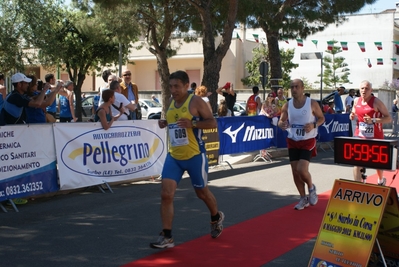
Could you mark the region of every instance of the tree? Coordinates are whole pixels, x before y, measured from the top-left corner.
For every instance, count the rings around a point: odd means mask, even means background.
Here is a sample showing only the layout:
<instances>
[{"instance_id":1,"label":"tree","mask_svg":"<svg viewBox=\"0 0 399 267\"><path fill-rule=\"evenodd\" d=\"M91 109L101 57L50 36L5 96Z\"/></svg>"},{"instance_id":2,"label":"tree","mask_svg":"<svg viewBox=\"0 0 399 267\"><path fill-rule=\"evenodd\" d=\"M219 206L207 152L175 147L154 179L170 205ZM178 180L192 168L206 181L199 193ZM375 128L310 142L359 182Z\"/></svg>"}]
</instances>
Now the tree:
<instances>
[{"instance_id":1,"label":"tree","mask_svg":"<svg viewBox=\"0 0 399 267\"><path fill-rule=\"evenodd\" d=\"M245 66L249 73L249 75L241 80L243 84L248 86L259 85L261 76L259 69L260 63L265 60L269 59L269 54L268 49L263 43L257 47L253 49L253 56L252 60L245 63ZM280 55L282 59L282 68L283 72L282 79L282 83L278 85L286 89L290 87L291 78L290 74L292 70L298 67L299 65L292 62L294 56L295 50L293 49L286 49L288 50L280 49ZM273 90L276 91L278 87L274 87ZM270 72L268 79L270 82Z\"/></svg>"},{"instance_id":2,"label":"tree","mask_svg":"<svg viewBox=\"0 0 399 267\"><path fill-rule=\"evenodd\" d=\"M323 57L323 64L324 68L323 77L323 83L325 84L324 88L334 89L337 88L337 84L351 83L348 78L350 74L350 69L348 68L348 64L344 62L346 58L342 57L336 55L342 52L341 47L333 46L331 50L327 50L324 52L328 54ZM338 41L333 41L335 45ZM320 73L318 76L320 77Z\"/></svg>"},{"instance_id":3,"label":"tree","mask_svg":"<svg viewBox=\"0 0 399 267\"><path fill-rule=\"evenodd\" d=\"M19 11L20 11L17 1L0 1L0 28L2 29L1 33L0 44L0 72L5 73L11 70L24 70L24 45L22 37L24 32L26 30L22 25L22 17Z\"/></svg>"},{"instance_id":4,"label":"tree","mask_svg":"<svg viewBox=\"0 0 399 267\"><path fill-rule=\"evenodd\" d=\"M119 43L114 34L106 25L97 19L94 10L92 12L72 11L65 8L57 1L49 1L43 2L39 0L25 1L19 0L18 4L21 10L23 17L23 23L29 30L24 36L25 40L34 47L39 50L37 54L37 59L43 66L58 66L64 69L68 72L70 80L74 83L77 116L81 122L81 87L87 75L103 66L112 62L117 63L119 52ZM126 55L128 47L124 47ZM41 17L36 15L41 13Z\"/></svg>"},{"instance_id":5,"label":"tree","mask_svg":"<svg viewBox=\"0 0 399 267\"><path fill-rule=\"evenodd\" d=\"M271 78L277 79L282 78L283 74L281 66L281 60L278 43L283 37L291 39L298 37L305 38L310 34L323 30L328 24L341 22L345 19L342 15L348 13L353 13L359 10L366 4L374 3L377 0L356 0L352 1L340 0L311 0L307 1L297 0L247 0L243 9L246 9L240 15L239 20L244 22L253 27L261 27L266 34L267 42L270 54L269 55L270 68Z\"/></svg>"},{"instance_id":6,"label":"tree","mask_svg":"<svg viewBox=\"0 0 399 267\"><path fill-rule=\"evenodd\" d=\"M218 87L220 77L221 63L230 46L237 16L238 4L238 0L219 1L205 0L187 0L190 4L194 6L198 13L201 20L201 27L203 39L202 41L203 45L204 63L203 62L204 70L202 85L207 87L208 91L215 92ZM214 112L216 111L217 94L212 94L209 98ZM217 41L215 40L218 30L222 31Z\"/></svg>"}]
</instances>

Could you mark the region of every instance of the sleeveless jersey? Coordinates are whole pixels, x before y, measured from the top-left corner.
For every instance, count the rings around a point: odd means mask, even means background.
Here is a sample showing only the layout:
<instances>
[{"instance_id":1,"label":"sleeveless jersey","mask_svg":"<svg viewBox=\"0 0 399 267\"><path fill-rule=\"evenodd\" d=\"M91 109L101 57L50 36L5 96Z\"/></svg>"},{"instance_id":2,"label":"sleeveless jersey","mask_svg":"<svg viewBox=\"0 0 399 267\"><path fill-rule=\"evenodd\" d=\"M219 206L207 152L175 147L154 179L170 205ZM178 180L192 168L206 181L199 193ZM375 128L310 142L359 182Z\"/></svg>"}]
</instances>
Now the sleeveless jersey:
<instances>
[{"instance_id":1,"label":"sleeveless jersey","mask_svg":"<svg viewBox=\"0 0 399 267\"><path fill-rule=\"evenodd\" d=\"M292 98L288 103L288 116L289 128L287 129L288 133L288 138L296 141L305 140L317 137L317 128L313 129L307 133L305 132L304 125L308 123L315 123L316 119L312 112L311 103L311 99L307 96L305 103L302 107L298 109L294 107Z\"/></svg>"},{"instance_id":2,"label":"sleeveless jersey","mask_svg":"<svg viewBox=\"0 0 399 267\"><path fill-rule=\"evenodd\" d=\"M368 124L364 122L364 117L366 114L372 118L377 118L381 117L381 113L374 110L374 102L375 98L373 95L368 102L364 105L362 105L362 97L359 98L355 107L355 112L358 118L355 132L355 136L366 138L371 138L384 139L383 129L382 128L382 124L378 123L372 124Z\"/></svg>"},{"instance_id":3,"label":"sleeveless jersey","mask_svg":"<svg viewBox=\"0 0 399 267\"><path fill-rule=\"evenodd\" d=\"M189 106L191 101L194 96L193 94L190 94L183 104L178 108L175 106L175 102L173 99L166 113L166 118L168 125L169 148L169 152L172 157L178 160L186 160L191 158L194 156L205 152L205 148L204 144L202 140L202 130L197 128L180 128L176 123L179 119L184 118L191 120L196 119L189 111Z\"/></svg>"},{"instance_id":4,"label":"sleeveless jersey","mask_svg":"<svg viewBox=\"0 0 399 267\"><path fill-rule=\"evenodd\" d=\"M253 116L258 115L258 111L256 99L260 96L255 95L251 95L248 100L247 102L248 112L247 116Z\"/></svg>"},{"instance_id":5,"label":"sleeveless jersey","mask_svg":"<svg viewBox=\"0 0 399 267\"><path fill-rule=\"evenodd\" d=\"M69 99L66 97L61 95L59 98L60 108L60 112L59 116L65 118L72 118L72 114L70 110L70 106Z\"/></svg>"}]
</instances>

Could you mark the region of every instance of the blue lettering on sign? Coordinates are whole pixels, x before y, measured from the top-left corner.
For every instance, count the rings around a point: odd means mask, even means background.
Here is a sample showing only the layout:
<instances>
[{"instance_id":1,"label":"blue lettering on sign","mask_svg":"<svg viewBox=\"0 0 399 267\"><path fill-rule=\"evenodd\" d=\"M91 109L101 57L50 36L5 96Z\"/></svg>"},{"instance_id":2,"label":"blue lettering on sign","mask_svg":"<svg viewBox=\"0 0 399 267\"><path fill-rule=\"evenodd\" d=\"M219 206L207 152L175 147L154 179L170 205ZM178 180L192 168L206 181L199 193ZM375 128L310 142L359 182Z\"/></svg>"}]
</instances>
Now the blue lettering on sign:
<instances>
[{"instance_id":1,"label":"blue lettering on sign","mask_svg":"<svg viewBox=\"0 0 399 267\"><path fill-rule=\"evenodd\" d=\"M136 160L150 157L150 151L148 143L142 143L125 145L115 146L110 146L107 140L104 142L100 142L100 147L94 147L88 143L83 143L83 165L86 166L89 160L93 162L93 163L98 165L106 163L117 162L122 166L126 166L130 160Z\"/></svg>"}]
</instances>

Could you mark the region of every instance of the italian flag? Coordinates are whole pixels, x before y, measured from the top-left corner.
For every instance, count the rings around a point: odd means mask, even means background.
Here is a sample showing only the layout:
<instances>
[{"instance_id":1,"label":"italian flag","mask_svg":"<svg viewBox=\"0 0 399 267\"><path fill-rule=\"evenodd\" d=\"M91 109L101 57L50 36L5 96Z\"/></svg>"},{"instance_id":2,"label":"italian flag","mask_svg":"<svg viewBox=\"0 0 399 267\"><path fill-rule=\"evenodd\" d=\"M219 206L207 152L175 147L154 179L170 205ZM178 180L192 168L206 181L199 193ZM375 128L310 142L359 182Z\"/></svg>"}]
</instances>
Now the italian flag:
<instances>
[{"instance_id":1,"label":"italian flag","mask_svg":"<svg viewBox=\"0 0 399 267\"><path fill-rule=\"evenodd\" d=\"M382 44L382 42L374 42L374 43L376 46L378 50L382 50L383 49Z\"/></svg>"},{"instance_id":2,"label":"italian flag","mask_svg":"<svg viewBox=\"0 0 399 267\"><path fill-rule=\"evenodd\" d=\"M396 65L397 63L397 59L396 58L392 58L390 59L394 62L392 63Z\"/></svg>"},{"instance_id":3,"label":"italian flag","mask_svg":"<svg viewBox=\"0 0 399 267\"><path fill-rule=\"evenodd\" d=\"M341 46L343 51L348 51L348 42L340 42Z\"/></svg>"},{"instance_id":4,"label":"italian flag","mask_svg":"<svg viewBox=\"0 0 399 267\"><path fill-rule=\"evenodd\" d=\"M315 45L317 48L318 40L312 40L312 41Z\"/></svg>"},{"instance_id":5,"label":"italian flag","mask_svg":"<svg viewBox=\"0 0 399 267\"><path fill-rule=\"evenodd\" d=\"M371 68L372 66L370 59L368 59L368 67Z\"/></svg>"},{"instance_id":6,"label":"italian flag","mask_svg":"<svg viewBox=\"0 0 399 267\"><path fill-rule=\"evenodd\" d=\"M383 65L383 58L377 58L377 65Z\"/></svg>"},{"instance_id":7,"label":"italian flag","mask_svg":"<svg viewBox=\"0 0 399 267\"><path fill-rule=\"evenodd\" d=\"M329 51L333 50L334 42L335 41L327 41L327 46L328 44L327 49L327 50L331 50Z\"/></svg>"},{"instance_id":8,"label":"italian flag","mask_svg":"<svg viewBox=\"0 0 399 267\"><path fill-rule=\"evenodd\" d=\"M393 41L393 43L394 43L396 48L398 48L399 46L399 41Z\"/></svg>"},{"instance_id":9,"label":"italian flag","mask_svg":"<svg viewBox=\"0 0 399 267\"><path fill-rule=\"evenodd\" d=\"M239 39L242 43L242 40L237 32L237 39Z\"/></svg>"},{"instance_id":10,"label":"italian flag","mask_svg":"<svg viewBox=\"0 0 399 267\"><path fill-rule=\"evenodd\" d=\"M284 37L282 37L283 40L288 44L289 44L288 38Z\"/></svg>"},{"instance_id":11,"label":"italian flag","mask_svg":"<svg viewBox=\"0 0 399 267\"><path fill-rule=\"evenodd\" d=\"M259 43L259 35L257 34L253 34L253 36L256 42Z\"/></svg>"},{"instance_id":12,"label":"italian flag","mask_svg":"<svg viewBox=\"0 0 399 267\"><path fill-rule=\"evenodd\" d=\"M366 51L365 48L365 43L363 42L358 42L359 47L363 53L364 52Z\"/></svg>"},{"instance_id":13,"label":"italian flag","mask_svg":"<svg viewBox=\"0 0 399 267\"><path fill-rule=\"evenodd\" d=\"M301 39L296 39L297 43L298 46L303 47L303 40Z\"/></svg>"}]
</instances>

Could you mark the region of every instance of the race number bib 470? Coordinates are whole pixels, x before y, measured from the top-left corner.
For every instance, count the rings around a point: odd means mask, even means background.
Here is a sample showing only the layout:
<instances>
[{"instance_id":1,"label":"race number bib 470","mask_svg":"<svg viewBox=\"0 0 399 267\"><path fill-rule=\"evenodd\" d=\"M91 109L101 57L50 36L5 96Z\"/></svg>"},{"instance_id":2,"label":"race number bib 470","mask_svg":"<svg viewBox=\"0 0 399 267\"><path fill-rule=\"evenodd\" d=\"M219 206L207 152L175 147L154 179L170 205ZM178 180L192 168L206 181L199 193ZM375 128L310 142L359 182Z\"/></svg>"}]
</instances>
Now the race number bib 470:
<instances>
[{"instance_id":1,"label":"race number bib 470","mask_svg":"<svg viewBox=\"0 0 399 267\"><path fill-rule=\"evenodd\" d=\"M369 124L362 122L360 122L359 125L359 136L367 138L374 138L374 124Z\"/></svg>"},{"instance_id":2,"label":"race number bib 470","mask_svg":"<svg viewBox=\"0 0 399 267\"><path fill-rule=\"evenodd\" d=\"M293 131L294 137L295 135L295 140L302 140L305 136L305 132L306 134L304 127L304 125L294 124L292 125L291 126L291 127Z\"/></svg>"},{"instance_id":3,"label":"race number bib 470","mask_svg":"<svg viewBox=\"0 0 399 267\"><path fill-rule=\"evenodd\" d=\"M188 144L189 143L188 138L187 129L185 128L180 128L177 124L173 123L175 124L168 124L170 143L172 147L174 147L183 146Z\"/></svg>"}]
</instances>

